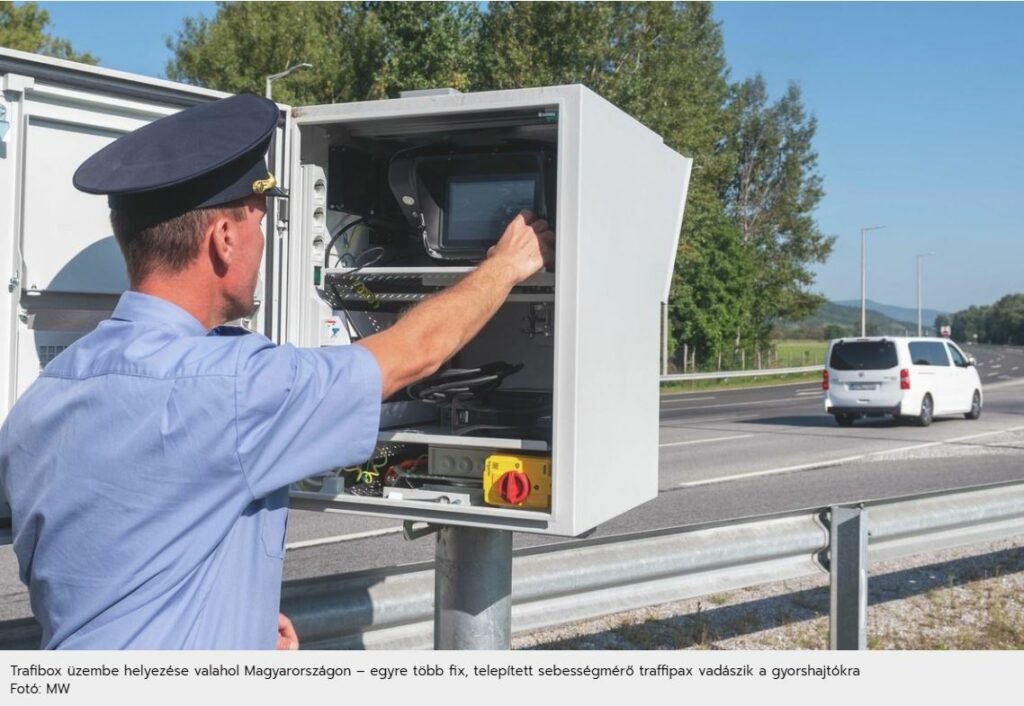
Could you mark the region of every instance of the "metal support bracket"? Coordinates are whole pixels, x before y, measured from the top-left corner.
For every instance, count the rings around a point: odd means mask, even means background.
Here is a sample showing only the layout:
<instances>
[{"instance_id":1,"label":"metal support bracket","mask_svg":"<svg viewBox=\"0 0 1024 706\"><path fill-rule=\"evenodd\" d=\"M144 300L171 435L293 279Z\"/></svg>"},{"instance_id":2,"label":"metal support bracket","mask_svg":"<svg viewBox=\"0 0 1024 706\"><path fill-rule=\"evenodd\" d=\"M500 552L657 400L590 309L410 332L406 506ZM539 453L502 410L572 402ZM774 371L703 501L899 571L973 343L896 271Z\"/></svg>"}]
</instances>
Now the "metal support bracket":
<instances>
[{"instance_id":1,"label":"metal support bracket","mask_svg":"<svg viewBox=\"0 0 1024 706\"><path fill-rule=\"evenodd\" d=\"M830 648L836 650L860 650L868 648L866 639L868 543L867 510L861 505L851 506L832 506L830 514L830 577L831 599L830 622Z\"/></svg>"},{"instance_id":2,"label":"metal support bracket","mask_svg":"<svg viewBox=\"0 0 1024 706\"><path fill-rule=\"evenodd\" d=\"M413 541L425 537L440 531L441 526L427 523L420 523L410 520L403 521L403 536L406 541Z\"/></svg>"},{"instance_id":3,"label":"metal support bracket","mask_svg":"<svg viewBox=\"0 0 1024 706\"><path fill-rule=\"evenodd\" d=\"M830 553L831 547L826 544L814 555L813 560L825 573L831 573L831 564ZM831 537L831 509L823 509L816 514L816 520L824 530L827 538Z\"/></svg>"}]
</instances>

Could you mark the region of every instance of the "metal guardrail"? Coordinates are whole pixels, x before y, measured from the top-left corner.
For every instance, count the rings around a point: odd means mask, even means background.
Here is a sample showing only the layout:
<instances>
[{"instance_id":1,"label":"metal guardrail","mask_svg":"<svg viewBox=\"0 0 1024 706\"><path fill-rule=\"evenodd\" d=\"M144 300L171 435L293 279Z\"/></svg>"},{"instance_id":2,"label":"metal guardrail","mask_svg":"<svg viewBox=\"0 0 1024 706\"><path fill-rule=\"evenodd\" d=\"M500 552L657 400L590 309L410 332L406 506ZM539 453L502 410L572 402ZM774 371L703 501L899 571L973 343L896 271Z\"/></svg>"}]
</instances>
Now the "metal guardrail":
<instances>
[{"instance_id":1,"label":"metal guardrail","mask_svg":"<svg viewBox=\"0 0 1024 706\"><path fill-rule=\"evenodd\" d=\"M823 371L823 365L783 368L710 372L674 374L660 376L660 383L671 382L741 378L811 373Z\"/></svg>"},{"instance_id":2,"label":"metal guardrail","mask_svg":"<svg viewBox=\"0 0 1024 706\"><path fill-rule=\"evenodd\" d=\"M866 573L868 564L1024 534L1024 482L903 499L874 502L843 508L824 508L697 529L654 532L630 537L578 541L567 547L540 547L517 552L513 562L512 597L512 627L516 634L678 600L767 583L832 572L833 625L851 625L861 633L842 641L833 636L834 646L864 643L863 627L866 610ZM401 569L382 569L285 583L281 610L291 616L306 649L428 649L433 645L434 572L428 563ZM0 624L0 649L31 649L39 644L38 626L31 619ZM829 550L834 537L829 527L837 516L852 518L866 543L867 563L856 554L865 550L854 534L852 543L842 540Z\"/></svg>"}]
</instances>

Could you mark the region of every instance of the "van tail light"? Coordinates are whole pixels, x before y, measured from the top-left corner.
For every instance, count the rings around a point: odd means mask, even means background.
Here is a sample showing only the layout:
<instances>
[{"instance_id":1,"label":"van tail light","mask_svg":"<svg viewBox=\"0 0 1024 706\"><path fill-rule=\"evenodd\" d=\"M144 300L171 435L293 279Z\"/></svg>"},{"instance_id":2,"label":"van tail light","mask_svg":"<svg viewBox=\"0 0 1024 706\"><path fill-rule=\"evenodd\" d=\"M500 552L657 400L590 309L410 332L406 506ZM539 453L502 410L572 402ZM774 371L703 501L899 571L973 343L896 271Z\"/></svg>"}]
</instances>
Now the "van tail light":
<instances>
[{"instance_id":1,"label":"van tail light","mask_svg":"<svg viewBox=\"0 0 1024 706\"><path fill-rule=\"evenodd\" d=\"M822 390L827 391L829 390L829 375L828 370L824 370L823 373L822 386Z\"/></svg>"},{"instance_id":2,"label":"van tail light","mask_svg":"<svg viewBox=\"0 0 1024 706\"><path fill-rule=\"evenodd\" d=\"M908 369L900 369L900 390L907 390L911 389L910 380L910 375Z\"/></svg>"}]
</instances>

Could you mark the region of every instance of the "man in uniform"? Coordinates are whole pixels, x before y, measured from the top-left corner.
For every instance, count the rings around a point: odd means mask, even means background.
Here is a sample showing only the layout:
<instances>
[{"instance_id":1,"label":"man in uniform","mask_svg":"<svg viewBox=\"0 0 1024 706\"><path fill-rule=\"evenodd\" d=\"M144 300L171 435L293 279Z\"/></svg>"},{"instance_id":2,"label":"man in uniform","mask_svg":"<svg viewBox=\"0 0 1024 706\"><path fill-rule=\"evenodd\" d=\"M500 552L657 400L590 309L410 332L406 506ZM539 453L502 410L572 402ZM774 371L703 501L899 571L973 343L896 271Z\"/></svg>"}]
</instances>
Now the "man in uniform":
<instances>
[{"instance_id":1,"label":"man in uniform","mask_svg":"<svg viewBox=\"0 0 1024 706\"><path fill-rule=\"evenodd\" d=\"M108 196L114 233L124 255L131 283L110 318L58 356L17 402L0 431L0 478L13 511L14 547L46 648L127 649L261 649L298 647L291 623L278 614L289 484L329 469L361 463L375 450L381 399L432 373L476 335L516 285L553 261L554 236L545 222L520 213L477 269L456 285L414 307L391 328L349 346L315 349L277 346L264 337L221 325L250 313L264 244L261 226L267 197L283 197L263 159L279 115L273 102L246 94L186 109L122 137L88 159L74 175L77 189Z\"/></svg>"}]
</instances>

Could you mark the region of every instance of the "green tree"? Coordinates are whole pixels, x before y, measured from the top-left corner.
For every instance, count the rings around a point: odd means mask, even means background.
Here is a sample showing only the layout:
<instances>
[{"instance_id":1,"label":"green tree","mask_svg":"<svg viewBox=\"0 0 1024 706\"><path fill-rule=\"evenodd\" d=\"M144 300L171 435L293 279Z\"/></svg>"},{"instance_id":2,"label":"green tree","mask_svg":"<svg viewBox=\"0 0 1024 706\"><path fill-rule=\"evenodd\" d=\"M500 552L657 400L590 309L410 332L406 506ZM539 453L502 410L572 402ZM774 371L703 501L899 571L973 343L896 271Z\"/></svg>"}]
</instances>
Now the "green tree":
<instances>
[{"instance_id":1,"label":"green tree","mask_svg":"<svg viewBox=\"0 0 1024 706\"><path fill-rule=\"evenodd\" d=\"M76 53L70 43L66 40L50 36L46 31L50 22L49 13L33 2L27 2L17 6L8 1L0 1L0 45L12 49L41 54L58 58L92 64L97 64L97 58L88 53Z\"/></svg>"},{"instance_id":2,"label":"green tree","mask_svg":"<svg viewBox=\"0 0 1024 706\"><path fill-rule=\"evenodd\" d=\"M811 214L824 195L813 145L817 121L806 113L799 88L793 84L777 102L769 103L765 80L759 75L735 86L729 107L734 126L726 137L726 150L735 160L735 167L722 195L727 211L740 228L744 241L755 249L758 269L755 317L761 325L760 337L767 338L772 320L779 319L798 320L813 313L824 300L807 289L814 281L810 265L826 260L835 239L821 233Z\"/></svg>"},{"instance_id":3,"label":"green tree","mask_svg":"<svg viewBox=\"0 0 1024 706\"><path fill-rule=\"evenodd\" d=\"M953 339L957 341L973 341L988 342L989 338L987 332L990 306L972 306L967 309L953 314L951 320L951 334Z\"/></svg>"},{"instance_id":4,"label":"green tree","mask_svg":"<svg viewBox=\"0 0 1024 706\"><path fill-rule=\"evenodd\" d=\"M848 335L848 329L840 324L831 323L824 326L823 335L824 340L831 340L841 338Z\"/></svg>"},{"instance_id":5,"label":"green tree","mask_svg":"<svg viewBox=\"0 0 1024 706\"><path fill-rule=\"evenodd\" d=\"M739 324L727 308L718 304L734 282L720 282L703 274L711 270L724 277L729 273L714 263L731 251L732 239L723 236L722 207L719 193L724 190L733 161L723 148L723 138L732 125L725 106L730 93L721 32L708 3L490 3L488 13L481 19L476 87L486 89L581 83L606 98L662 136L669 147L694 158L696 166L691 180L673 291L684 299L673 301L672 349L687 343L702 356L722 350L725 340L739 334L738 348L745 345L750 323ZM699 309L698 303L716 302L713 315ZM712 319L720 320L722 332L713 331ZM706 233L700 228L713 225L720 230ZM737 330L726 337L725 328Z\"/></svg>"},{"instance_id":6,"label":"green tree","mask_svg":"<svg viewBox=\"0 0 1024 706\"><path fill-rule=\"evenodd\" d=\"M580 83L590 88L661 135L669 146L694 158L699 166L694 175L690 193L691 201L701 199L706 207L718 201L713 192L723 188L729 164L722 157L721 141L730 124L724 109L729 92L721 32L708 3L527 3L491 2L488 13L481 16L474 87L479 90Z\"/></svg>"},{"instance_id":7,"label":"green tree","mask_svg":"<svg viewBox=\"0 0 1024 706\"><path fill-rule=\"evenodd\" d=\"M263 93L265 77L301 62L314 66L274 85L274 96L279 101L297 104L331 103L396 97L400 90L445 86L468 89L476 21L479 12L474 5L443 2L406 3L304 2L270 2L262 3L220 3L215 18L187 18L177 36L167 41L175 56L167 65L168 78L225 91Z\"/></svg>"},{"instance_id":8,"label":"green tree","mask_svg":"<svg viewBox=\"0 0 1024 706\"><path fill-rule=\"evenodd\" d=\"M982 343L1020 345L1024 344L1024 293L1005 295L992 305L980 306L971 306L967 309L954 313L951 318L952 338L958 341L968 341L977 340Z\"/></svg>"},{"instance_id":9,"label":"green tree","mask_svg":"<svg viewBox=\"0 0 1024 706\"><path fill-rule=\"evenodd\" d=\"M725 354L730 356L737 350L743 350L752 324L754 263L751 250L745 245L735 224L722 212L699 211L692 216L690 227L691 236L682 242L671 294L670 321L679 341L688 343L690 353L696 351L699 361Z\"/></svg>"},{"instance_id":10,"label":"green tree","mask_svg":"<svg viewBox=\"0 0 1024 706\"><path fill-rule=\"evenodd\" d=\"M1020 345L1024 343L1024 294L1014 294L1004 296L993 305L989 314L989 319L987 329L989 341L998 344Z\"/></svg>"}]
</instances>

